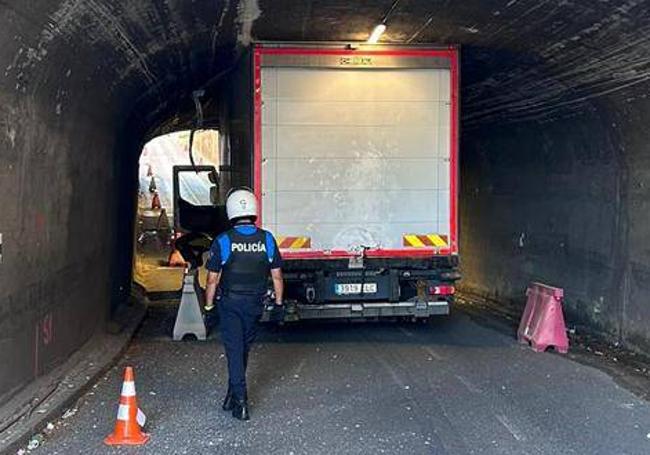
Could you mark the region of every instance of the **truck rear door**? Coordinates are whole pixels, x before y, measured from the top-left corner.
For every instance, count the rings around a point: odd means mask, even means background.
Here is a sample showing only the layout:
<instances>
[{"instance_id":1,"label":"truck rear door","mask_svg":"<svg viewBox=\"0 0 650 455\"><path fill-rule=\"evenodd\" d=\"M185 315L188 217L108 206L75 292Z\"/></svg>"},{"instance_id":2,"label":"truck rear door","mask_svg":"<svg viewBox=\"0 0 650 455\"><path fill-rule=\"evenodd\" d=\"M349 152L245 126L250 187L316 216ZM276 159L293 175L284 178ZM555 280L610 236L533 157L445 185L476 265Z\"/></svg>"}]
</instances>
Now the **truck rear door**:
<instances>
[{"instance_id":1,"label":"truck rear door","mask_svg":"<svg viewBox=\"0 0 650 455\"><path fill-rule=\"evenodd\" d=\"M367 65L337 64L321 66L308 59L309 65L300 65L290 60L288 65L276 58L260 66L261 125L258 132L261 173L257 187L261 193L263 225L279 237L282 250L334 251L354 251L364 246L389 253L422 248L450 250L454 235L451 209L456 197L451 181L456 169L452 167L452 90L451 67L409 67L391 62L382 66L382 60L366 60Z\"/></svg>"}]
</instances>

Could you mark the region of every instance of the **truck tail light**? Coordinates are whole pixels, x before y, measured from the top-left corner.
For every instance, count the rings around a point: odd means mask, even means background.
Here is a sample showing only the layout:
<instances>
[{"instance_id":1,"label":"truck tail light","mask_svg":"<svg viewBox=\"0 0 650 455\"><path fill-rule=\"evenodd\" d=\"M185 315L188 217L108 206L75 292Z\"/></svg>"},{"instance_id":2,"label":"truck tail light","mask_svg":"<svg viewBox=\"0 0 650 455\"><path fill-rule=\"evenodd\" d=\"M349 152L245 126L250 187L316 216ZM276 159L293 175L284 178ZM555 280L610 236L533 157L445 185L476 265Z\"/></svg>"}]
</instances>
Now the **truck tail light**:
<instances>
[{"instance_id":1,"label":"truck tail light","mask_svg":"<svg viewBox=\"0 0 650 455\"><path fill-rule=\"evenodd\" d=\"M455 294L455 287L451 285L440 285L438 286L430 286L429 289L429 294L432 295L451 295Z\"/></svg>"}]
</instances>

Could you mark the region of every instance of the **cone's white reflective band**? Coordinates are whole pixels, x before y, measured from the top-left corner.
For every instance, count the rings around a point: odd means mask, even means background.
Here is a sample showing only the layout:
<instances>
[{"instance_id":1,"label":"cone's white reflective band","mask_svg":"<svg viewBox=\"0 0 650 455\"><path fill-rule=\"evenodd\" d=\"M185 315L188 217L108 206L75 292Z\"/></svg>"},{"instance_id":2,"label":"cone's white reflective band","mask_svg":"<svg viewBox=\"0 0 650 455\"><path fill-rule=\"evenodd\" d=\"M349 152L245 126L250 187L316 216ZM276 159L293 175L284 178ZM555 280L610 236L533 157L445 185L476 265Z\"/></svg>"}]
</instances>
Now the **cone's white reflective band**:
<instances>
[{"instance_id":1,"label":"cone's white reflective band","mask_svg":"<svg viewBox=\"0 0 650 455\"><path fill-rule=\"evenodd\" d=\"M140 427L144 427L144 426L146 422L146 416L142 410L138 408L136 416L136 420Z\"/></svg>"},{"instance_id":2,"label":"cone's white reflective band","mask_svg":"<svg viewBox=\"0 0 650 455\"><path fill-rule=\"evenodd\" d=\"M117 419L117 420L128 421L129 417L129 405L126 405L120 404L118 408Z\"/></svg>"},{"instance_id":3,"label":"cone's white reflective band","mask_svg":"<svg viewBox=\"0 0 650 455\"><path fill-rule=\"evenodd\" d=\"M123 383L121 395L125 397L131 397L136 395L135 387L135 383L132 381L125 381Z\"/></svg>"}]
</instances>

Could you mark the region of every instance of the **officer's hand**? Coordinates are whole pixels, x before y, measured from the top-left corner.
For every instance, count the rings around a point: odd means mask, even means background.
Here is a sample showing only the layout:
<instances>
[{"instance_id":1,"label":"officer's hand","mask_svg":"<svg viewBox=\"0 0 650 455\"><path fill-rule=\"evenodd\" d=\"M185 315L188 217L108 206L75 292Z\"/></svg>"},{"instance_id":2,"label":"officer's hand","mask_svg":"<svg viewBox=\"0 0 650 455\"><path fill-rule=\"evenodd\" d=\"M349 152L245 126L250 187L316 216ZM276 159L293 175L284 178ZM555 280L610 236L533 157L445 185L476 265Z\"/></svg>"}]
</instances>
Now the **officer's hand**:
<instances>
[{"instance_id":1,"label":"officer's hand","mask_svg":"<svg viewBox=\"0 0 650 455\"><path fill-rule=\"evenodd\" d=\"M281 307L283 306L283 302L281 301L275 300L275 305Z\"/></svg>"},{"instance_id":2,"label":"officer's hand","mask_svg":"<svg viewBox=\"0 0 650 455\"><path fill-rule=\"evenodd\" d=\"M208 312L212 310L213 308L214 310L215 305L205 305L204 308L205 311Z\"/></svg>"}]
</instances>

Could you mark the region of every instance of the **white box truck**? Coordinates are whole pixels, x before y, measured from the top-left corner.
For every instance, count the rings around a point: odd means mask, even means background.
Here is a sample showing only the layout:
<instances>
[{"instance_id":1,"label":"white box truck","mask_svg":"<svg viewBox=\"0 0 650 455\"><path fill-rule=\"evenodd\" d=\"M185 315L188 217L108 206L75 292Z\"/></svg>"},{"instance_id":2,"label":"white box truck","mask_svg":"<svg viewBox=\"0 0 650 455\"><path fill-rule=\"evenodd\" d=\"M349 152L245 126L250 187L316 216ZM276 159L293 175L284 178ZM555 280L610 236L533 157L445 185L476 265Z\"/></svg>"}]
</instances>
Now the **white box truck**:
<instances>
[{"instance_id":1,"label":"white box truck","mask_svg":"<svg viewBox=\"0 0 650 455\"><path fill-rule=\"evenodd\" d=\"M253 187L262 207L259 224L276 235L283 256L288 299L296 303L288 308L290 318L374 317L391 316L425 317L448 313L458 275L458 50L454 48L351 48L347 46L314 46L258 45L253 52Z\"/></svg>"}]
</instances>

